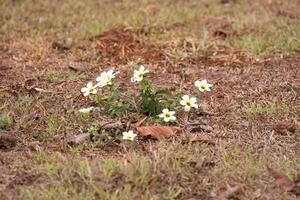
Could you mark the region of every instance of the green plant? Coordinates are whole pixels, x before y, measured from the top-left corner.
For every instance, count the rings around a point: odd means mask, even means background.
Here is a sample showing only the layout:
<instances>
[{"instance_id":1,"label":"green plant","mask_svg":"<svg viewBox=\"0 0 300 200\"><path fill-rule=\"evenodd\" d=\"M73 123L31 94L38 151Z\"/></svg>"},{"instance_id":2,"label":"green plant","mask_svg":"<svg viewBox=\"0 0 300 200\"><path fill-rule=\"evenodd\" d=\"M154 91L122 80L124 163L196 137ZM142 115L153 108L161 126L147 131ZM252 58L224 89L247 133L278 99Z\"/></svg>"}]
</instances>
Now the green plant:
<instances>
[{"instance_id":1,"label":"green plant","mask_svg":"<svg viewBox=\"0 0 300 200\"><path fill-rule=\"evenodd\" d=\"M164 96L166 94L169 92L167 89L163 88L159 88L152 85L151 84L146 76L142 81L140 95L139 108L141 113L151 116L155 116L162 112L162 106L160 101Z\"/></svg>"},{"instance_id":2,"label":"green plant","mask_svg":"<svg viewBox=\"0 0 300 200\"><path fill-rule=\"evenodd\" d=\"M6 114L1 114L0 117L0 129L6 129L10 127L12 123L12 120L10 116Z\"/></svg>"},{"instance_id":3,"label":"green plant","mask_svg":"<svg viewBox=\"0 0 300 200\"><path fill-rule=\"evenodd\" d=\"M105 112L110 116L119 116L125 113L130 110L132 110L133 104L130 98L131 95L129 93L125 93L123 97L122 95L121 97L119 89L116 84L112 81L111 85L109 85L109 87L110 95L97 95L96 98L96 103L104 107Z\"/></svg>"},{"instance_id":4,"label":"green plant","mask_svg":"<svg viewBox=\"0 0 300 200\"><path fill-rule=\"evenodd\" d=\"M46 131L44 135L45 139L47 139L51 136L52 136L61 131L62 131L63 127L63 125L61 121L56 118L58 117L53 114L49 114L46 123L47 124Z\"/></svg>"}]
</instances>

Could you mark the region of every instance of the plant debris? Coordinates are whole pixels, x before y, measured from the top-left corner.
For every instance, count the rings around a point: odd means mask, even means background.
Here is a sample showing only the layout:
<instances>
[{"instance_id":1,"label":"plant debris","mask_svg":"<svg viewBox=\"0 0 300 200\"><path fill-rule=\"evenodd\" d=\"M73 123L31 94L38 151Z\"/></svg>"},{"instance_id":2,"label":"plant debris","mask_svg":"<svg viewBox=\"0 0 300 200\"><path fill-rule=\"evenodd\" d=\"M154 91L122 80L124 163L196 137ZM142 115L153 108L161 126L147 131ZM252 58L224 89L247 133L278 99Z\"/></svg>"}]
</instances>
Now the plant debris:
<instances>
[{"instance_id":1,"label":"plant debris","mask_svg":"<svg viewBox=\"0 0 300 200\"><path fill-rule=\"evenodd\" d=\"M91 137L89 133L81 133L83 134L68 136L67 139L67 143L72 146L75 146L83 143L87 141L91 141Z\"/></svg>"},{"instance_id":2,"label":"plant debris","mask_svg":"<svg viewBox=\"0 0 300 200\"><path fill-rule=\"evenodd\" d=\"M267 167L267 169L270 175L274 178L277 185L285 191L290 192L294 189L295 185L295 183L289 179L286 175L282 174L275 170L269 167Z\"/></svg>"},{"instance_id":3,"label":"plant debris","mask_svg":"<svg viewBox=\"0 0 300 200\"><path fill-rule=\"evenodd\" d=\"M181 128L172 126L144 126L140 127L136 127L136 129L139 135L142 136L152 136L153 138L160 139L168 138L175 135L178 132L182 130Z\"/></svg>"}]
</instances>

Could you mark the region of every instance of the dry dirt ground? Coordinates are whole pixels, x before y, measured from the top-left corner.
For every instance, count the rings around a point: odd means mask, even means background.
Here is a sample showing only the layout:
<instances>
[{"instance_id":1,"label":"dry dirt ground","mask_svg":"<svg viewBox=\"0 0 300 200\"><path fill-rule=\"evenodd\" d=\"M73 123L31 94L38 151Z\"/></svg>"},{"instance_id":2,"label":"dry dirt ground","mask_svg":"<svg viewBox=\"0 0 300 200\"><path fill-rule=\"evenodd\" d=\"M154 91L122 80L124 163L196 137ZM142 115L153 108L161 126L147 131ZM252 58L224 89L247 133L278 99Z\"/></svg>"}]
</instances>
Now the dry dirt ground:
<instances>
[{"instance_id":1,"label":"dry dirt ground","mask_svg":"<svg viewBox=\"0 0 300 200\"><path fill-rule=\"evenodd\" d=\"M0 173L0 199L199 199L299 199L300 189L300 133L299 129L300 103L300 22L299 1L267 0L240 1L236 0L200 1L195 0L183 1L105 1L89 0L85 2L73 0L62 1L12 1L0 0ZM171 138L159 141L141 137L136 142L126 143L120 139L121 133L130 126L134 129L136 125L152 125L156 123L155 117L147 117L137 112L124 112L117 116L109 116L91 99L83 97L80 90L87 82L96 78L101 72L112 68L120 72L115 81L122 87L122 91L137 91L129 81L137 62L142 62L150 71L149 78L154 85L167 87L173 92L193 92L195 80L206 79L213 84L212 91L202 94L199 100L202 108L206 112L191 115L189 120L202 122L212 127L212 131L202 131L195 133L184 131ZM108 121L121 122L125 125L115 130L114 138L100 135L100 139L73 146L68 145L68 137L90 131ZM78 109L91 106L99 107L87 119L79 115ZM206 139L194 141L188 139L193 133ZM179 116L175 126L182 126L183 116Z\"/></svg>"}]
</instances>

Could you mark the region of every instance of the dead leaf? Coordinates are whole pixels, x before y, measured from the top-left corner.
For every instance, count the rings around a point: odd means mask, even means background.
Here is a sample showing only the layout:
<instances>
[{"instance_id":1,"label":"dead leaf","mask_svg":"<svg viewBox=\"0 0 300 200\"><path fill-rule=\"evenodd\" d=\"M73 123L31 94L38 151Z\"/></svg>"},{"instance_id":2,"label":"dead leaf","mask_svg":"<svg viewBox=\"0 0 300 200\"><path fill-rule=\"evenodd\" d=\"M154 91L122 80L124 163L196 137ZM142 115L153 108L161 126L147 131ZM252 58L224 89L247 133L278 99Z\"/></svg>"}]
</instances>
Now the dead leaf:
<instances>
[{"instance_id":1,"label":"dead leaf","mask_svg":"<svg viewBox=\"0 0 300 200\"><path fill-rule=\"evenodd\" d=\"M82 134L69 136L67 139L67 143L72 146L78 145L86 141L90 140L90 134L88 133L84 133Z\"/></svg>"},{"instance_id":2,"label":"dead leaf","mask_svg":"<svg viewBox=\"0 0 300 200\"><path fill-rule=\"evenodd\" d=\"M0 149L9 149L16 146L17 140L17 138L13 136L8 134L4 134L0 133Z\"/></svg>"},{"instance_id":3,"label":"dead leaf","mask_svg":"<svg viewBox=\"0 0 300 200\"><path fill-rule=\"evenodd\" d=\"M70 38L68 38L62 41L54 41L52 44L52 48L57 50L62 51L68 50L72 47L73 43L73 40Z\"/></svg>"},{"instance_id":4,"label":"dead leaf","mask_svg":"<svg viewBox=\"0 0 300 200\"><path fill-rule=\"evenodd\" d=\"M295 185L291 192L297 195L298 197L300 194L300 170L298 170L297 174L296 172L295 180L294 181Z\"/></svg>"},{"instance_id":5,"label":"dead leaf","mask_svg":"<svg viewBox=\"0 0 300 200\"><path fill-rule=\"evenodd\" d=\"M120 121L113 121L105 122L106 121L102 122L98 125L102 128L100 129L110 130L108 129L122 128L123 126L122 122Z\"/></svg>"},{"instance_id":6,"label":"dead leaf","mask_svg":"<svg viewBox=\"0 0 300 200\"><path fill-rule=\"evenodd\" d=\"M151 136L157 139L169 138L169 137L173 136L179 131L181 131L181 128L177 127L163 126L143 126L141 127L137 127L136 129L139 135L144 136Z\"/></svg>"},{"instance_id":7,"label":"dead leaf","mask_svg":"<svg viewBox=\"0 0 300 200\"><path fill-rule=\"evenodd\" d=\"M209 125L202 123L190 123L186 125L186 129L190 132L203 131L208 132L212 132L213 130L213 128Z\"/></svg>"},{"instance_id":8,"label":"dead leaf","mask_svg":"<svg viewBox=\"0 0 300 200\"><path fill-rule=\"evenodd\" d=\"M73 62L68 65L70 66L68 66L70 70L77 72L86 72L87 70L88 69L81 64L79 63L75 63Z\"/></svg>"},{"instance_id":9,"label":"dead leaf","mask_svg":"<svg viewBox=\"0 0 300 200\"><path fill-rule=\"evenodd\" d=\"M42 149L40 145L39 146L39 142L33 142L29 144L29 147L31 150L39 153L42 152Z\"/></svg>"},{"instance_id":10,"label":"dead leaf","mask_svg":"<svg viewBox=\"0 0 300 200\"><path fill-rule=\"evenodd\" d=\"M148 117L147 116L143 118L136 123L137 128L138 127L142 125L147 119Z\"/></svg>"},{"instance_id":11,"label":"dead leaf","mask_svg":"<svg viewBox=\"0 0 300 200\"><path fill-rule=\"evenodd\" d=\"M22 117L24 121L26 121L35 120L39 118L38 111L35 111L30 113L26 115L25 115Z\"/></svg>"},{"instance_id":12,"label":"dead leaf","mask_svg":"<svg viewBox=\"0 0 300 200\"><path fill-rule=\"evenodd\" d=\"M210 144L216 144L216 141L210 136L205 134L199 133L195 133L197 134L193 134L189 137L189 141L192 142L200 142Z\"/></svg>"},{"instance_id":13,"label":"dead leaf","mask_svg":"<svg viewBox=\"0 0 300 200\"><path fill-rule=\"evenodd\" d=\"M227 188L227 190L221 193L216 199L221 200L226 200L231 198L241 190L242 187L243 186L239 185L232 187L228 185Z\"/></svg>"},{"instance_id":14,"label":"dead leaf","mask_svg":"<svg viewBox=\"0 0 300 200\"><path fill-rule=\"evenodd\" d=\"M284 190L288 192L293 190L295 186L295 183L289 179L286 175L280 173L269 167L267 167L267 169L270 175L274 178L277 185Z\"/></svg>"},{"instance_id":15,"label":"dead leaf","mask_svg":"<svg viewBox=\"0 0 300 200\"><path fill-rule=\"evenodd\" d=\"M288 122L286 121L280 121L276 123L274 127L274 130L278 133L282 135L288 135L290 133L295 133L295 132L297 128L295 123Z\"/></svg>"}]
</instances>

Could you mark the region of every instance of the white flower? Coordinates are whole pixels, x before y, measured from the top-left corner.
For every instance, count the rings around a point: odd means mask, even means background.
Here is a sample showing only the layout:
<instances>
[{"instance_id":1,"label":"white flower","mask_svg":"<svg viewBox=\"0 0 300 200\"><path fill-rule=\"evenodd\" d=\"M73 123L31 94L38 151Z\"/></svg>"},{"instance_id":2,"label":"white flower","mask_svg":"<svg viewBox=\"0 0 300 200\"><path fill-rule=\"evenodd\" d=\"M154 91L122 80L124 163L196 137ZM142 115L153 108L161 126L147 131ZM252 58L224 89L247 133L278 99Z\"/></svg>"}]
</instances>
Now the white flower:
<instances>
[{"instance_id":1,"label":"white flower","mask_svg":"<svg viewBox=\"0 0 300 200\"><path fill-rule=\"evenodd\" d=\"M111 85L112 83L112 79L116 77L114 76L119 72L114 73L114 71L112 70L108 70L110 71L105 72L107 71L101 73L99 77L96 78L97 83L98 81L97 86L102 87L106 86L107 85Z\"/></svg>"},{"instance_id":2,"label":"white flower","mask_svg":"<svg viewBox=\"0 0 300 200\"><path fill-rule=\"evenodd\" d=\"M187 112L189 112L191 108L193 108L197 109L198 107L197 103L195 102L197 101L195 97L191 97L191 99L188 95L184 95L182 98L182 100L180 102L181 105L184 106L184 110Z\"/></svg>"},{"instance_id":3,"label":"white flower","mask_svg":"<svg viewBox=\"0 0 300 200\"><path fill-rule=\"evenodd\" d=\"M134 73L132 79L131 77L131 82L138 82L142 81L146 73L149 73L149 70L145 70L145 68L142 64L138 70L134 70Z\"/></svg>"},{"instance_id":4,"label":"white flower","mask_svg":"<svg viewBox=\"0 0 300 200\"><path fill-rule=\"evenodd\" d=\"M84 108L77 110L81 113L90 113L93 109L95 107L90 107L88 108Z\"/></svg>"},{"instance_id":5,"label":"white flower","mask_svg":"<svg viewBox=\"0 0 300 200\"><path fill-rule=\"evenodd\" d=\"M136 134L131 130L127 132L123 132L123 140L128 140L133 141L134 139L137 135L138 134Z\"/></svg>"},{"instance_id":6,"label":"white flower","mask_svg":"<svg viewBox=\"0 0 300 200\"><path fill-rule=\"evenodd\" d=\"M161 119L162 117L165 122L174 121L176 120L176 117L173 115L175 115L175 111L169 111L169 109L163 109L161 114L158 115Z\"/></svg>"},{"instance_id":7,"label":"white flower","mask_svg":"<svg viewBox=\"0 0 300 200\"><path fill-rule=\"evenodd\" d=\"M206 81L208 80L200 80L202 81L197 80L195 83L195 85L199 90L201 92L207 91L211 91L210 88L211 86L212 88L212 84L210 84Z\"/></svg>"},{"instance_id":8,"label":"white flower","mask_svg":"<svg viewBox=\"0 0 300 200\"><path fill-rule=\"evenodd\" d=\"M92 82L88 82L87 86L82 88L81 91L85 97L86 96L87 96L91 94L96 94L97 92L98 91L94 88L97 86L93 86Z\"/></svg>"}]
</instances>

